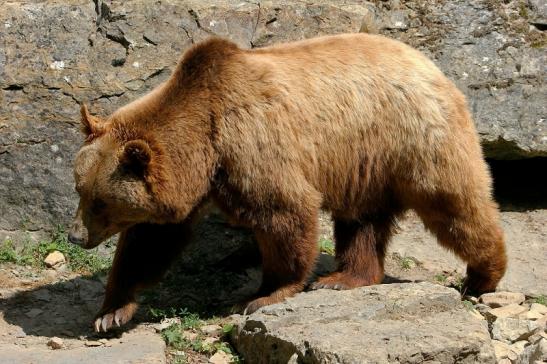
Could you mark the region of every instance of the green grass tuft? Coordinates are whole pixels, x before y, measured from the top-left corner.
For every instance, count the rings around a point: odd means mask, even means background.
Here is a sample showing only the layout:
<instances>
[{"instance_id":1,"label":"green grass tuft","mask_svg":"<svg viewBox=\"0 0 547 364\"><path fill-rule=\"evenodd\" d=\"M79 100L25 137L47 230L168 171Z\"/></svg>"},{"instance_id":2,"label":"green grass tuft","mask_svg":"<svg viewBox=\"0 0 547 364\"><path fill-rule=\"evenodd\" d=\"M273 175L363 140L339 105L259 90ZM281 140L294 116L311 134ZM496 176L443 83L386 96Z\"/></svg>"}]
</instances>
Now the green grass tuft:
<instances>
[{"instance_id":1,"label":"green grass tuft","mask_svg":"<svg viewBox=\"0 0 547 364\"><path fill-rule=\"evenodd\" d=\"M400 259L400 264L401 268L405 270L409 270L413 268L416 265L413 259L409 257L404 257Z\"/></svg>"},{"instance_id":2,"label":"green grass tuft","mask_svg":"<svg viewBox=\"0 0 547 364\"><path fill-rule=\"evenodd\" d=\"M335 246L332 240L323 237L319 239L319 244L320 252L322 252L331 255L335 255Z\"/></svg>"},{"instance_id":3,"label":"green grass tuft","mask_svg":"<svg viewBox=\"0 0 547 364\"><path fill-rule=\"evenodd\" d=\"M547 306L547 297L544 295L540 295L534 299L534 303L542 304Z\"/></svg>"},{"instance_id":4,"label":"green grass tuft","mask_svg":"<svg viewBox=\"0 0 547 364\"><path fill-rule=\"evenodd\" d=\"M438 283L443 283L443 284L447 282L447 276L443 274L436 274L434 277L435 281L440 282Z\"/></svg>"},{"instance_id":5,"label":"green grass tuft","mask_svg":"<svg viewBox=\"0 0 547 364\"><path fill-rule=\"evenodd\" d=\"M0 263L18 263L19 257L18 253L15 249L13 242L10 240L5 240L0 246Z\"/></svg>"},{"instance_id":6,"label":"green grass tuft","mask_svg":"<svg viewBox=\"0 0 547 364\"><path fill-rule=\"evenodd\" d=\"M474 310L474 306L472 302L468 300L466 300L462 301L462 302L465 308L469 311L470 311Z\"/></svg>"},{"instance_id":7,"label":"green grass tuft","mask_svg":"<svg viewBox=\"0 0 547 364\"><path fill-rule=\"evenodd\" d=\"M463 288L464 288L465 278L461 276L457 276L454 283L453 282L453 287L457 289L460 292L462 292Z\"/></svg>"}]
</instances>

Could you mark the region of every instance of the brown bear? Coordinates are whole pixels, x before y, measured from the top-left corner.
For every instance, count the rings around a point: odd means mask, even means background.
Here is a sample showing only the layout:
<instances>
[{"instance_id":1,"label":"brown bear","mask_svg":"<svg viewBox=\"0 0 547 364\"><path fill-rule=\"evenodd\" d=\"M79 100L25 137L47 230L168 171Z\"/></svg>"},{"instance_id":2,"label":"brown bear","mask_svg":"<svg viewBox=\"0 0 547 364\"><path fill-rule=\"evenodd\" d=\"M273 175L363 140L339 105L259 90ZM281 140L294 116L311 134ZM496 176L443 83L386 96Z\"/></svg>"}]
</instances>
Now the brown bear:
<instances>
[{"instance_id":1,"label":"brown bear","mask_svg":"<svg viewBox=\"0 0 547 364\"><path fill-rule=\"evenodd\" d=\"M127 322L136 310L135 295L140 289L157 281L182 247L195 211L206 201L212 200L235 221L253 229L262 254L263 280L258 296L246 305L247 314L302 291L318 254L318 214L321 208L333 214L338 271L319 279L310 288L348 289L382 282L385 251L397 219L410 208L416 211L428 229L436 235L440 243L468 263L466 287L477 292L494 291L506 268L505 248L496 205L491 196L491 179L464 96L427 57L403 43L377 35L355 34L323 37L251 50L241 49L230 41L213 38L193 46L184 55L169 79L145 96L119 109L104 121L92 115L82 106L82 123L87 138L75 161L75 177L80 203L69 239L85 248L92 248L113 234L121 233L103 307L95 321L97 332Z\"/></svg>"}]
</instances>

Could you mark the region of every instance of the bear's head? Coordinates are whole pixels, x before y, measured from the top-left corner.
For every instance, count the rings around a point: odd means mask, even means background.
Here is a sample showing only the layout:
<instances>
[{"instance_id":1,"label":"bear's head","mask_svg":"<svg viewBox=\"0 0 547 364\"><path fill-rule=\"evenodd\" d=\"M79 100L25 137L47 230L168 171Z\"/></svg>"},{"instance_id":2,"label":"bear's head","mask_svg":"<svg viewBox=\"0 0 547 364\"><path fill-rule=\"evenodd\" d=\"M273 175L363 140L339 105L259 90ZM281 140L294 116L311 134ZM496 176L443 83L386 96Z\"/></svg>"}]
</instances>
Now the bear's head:
<instances>
[{"instance_id":1,"label":"bear's head","mask_svg":"<svg viewBox=\"0 0 547 364\"><path fill-rule=\"evenodd\" d=\"M161 175L161 150L151 140L137 136L128 136L113 126L114 120L104 121L90 114L84 104L81 109L83 130L86 136L86 142L77 154L74 163L74 175L76 186L80 199L75 219L69 233L69 241L88 249L96 246L109 237L137 223L161 220L159 216L163 211L159 203L156 189Z\"/></svg>"}]
</instances>

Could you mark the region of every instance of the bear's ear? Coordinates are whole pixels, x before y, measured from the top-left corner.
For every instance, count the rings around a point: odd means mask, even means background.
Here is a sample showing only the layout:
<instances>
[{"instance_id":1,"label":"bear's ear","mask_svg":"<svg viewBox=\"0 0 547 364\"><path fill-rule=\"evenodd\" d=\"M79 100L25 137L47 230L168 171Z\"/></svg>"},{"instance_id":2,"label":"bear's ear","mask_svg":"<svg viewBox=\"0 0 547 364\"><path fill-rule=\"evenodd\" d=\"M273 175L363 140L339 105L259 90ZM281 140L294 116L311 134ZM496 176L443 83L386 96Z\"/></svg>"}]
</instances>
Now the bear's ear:
<instances>
[{"instance_id":1,"label":"bear's ear","mask_svg":"<svg viewBox=\"0 0 547 364\"><path fill-rule=\"evenodd\" d=\"M120 161L123 165L126 168L135 174L141 177L145 176L148 170L149 165L152 158L152 151L149 145L146 141L139 139L135 140L132 140L126 143L125 143L123 152L121 156Z\"/></svg>"},{"instance_id":2,"label":"bear's ear","mask_svg":"<svg viewBox=\"0 0 547 364\"><path fill-rule=\"evenodd\" d=\"M90 114L86 105L82 104L80 109L81 115L82 130L88 140L90 140L97 136L101 135L103 133L104 129L102 120L99 118Z\"/></svg>"}]
</instances>

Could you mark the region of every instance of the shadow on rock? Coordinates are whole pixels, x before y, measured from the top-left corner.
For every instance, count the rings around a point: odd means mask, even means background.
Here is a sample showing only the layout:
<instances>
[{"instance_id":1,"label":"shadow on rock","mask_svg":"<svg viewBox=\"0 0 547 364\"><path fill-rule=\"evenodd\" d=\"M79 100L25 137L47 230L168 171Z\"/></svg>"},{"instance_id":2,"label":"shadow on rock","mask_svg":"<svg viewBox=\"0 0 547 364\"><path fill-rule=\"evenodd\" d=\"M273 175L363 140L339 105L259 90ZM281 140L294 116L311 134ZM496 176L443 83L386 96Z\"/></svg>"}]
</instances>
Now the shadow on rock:
<instances>
[{"instance_id":1,"label":"shadow on rock","mask_svg":"<svg viewBox=\"0 0 547 364\"><path fill-rule=\"evenodd\" d=\"M154 308L156 312L178 312L182 309L197 313L203 318L226 315L230 313L234 305L250 299L257 291L261 282L260 255L256 244L248 231L228 226L219 214L212 214L196 227L194 238L160 284L153 288L142 292L139 298L140 308L131 323L121 328L115 329L106 336L117 336L139 323L160 320L152 315L150 308ZM99 336L93 332L92 321L100 307L104 296L104 284L97 276L104 276L108 272L101 272L93 277L79 277L46 285L27 291L19 291L0 301L0 309L4 314L4 320L13 325L20 326L26 335L93 338ZM310 281L335 270L334 257L321 253L315 272ZM393 283L408 282L387 275L383 283Z\"/></svg>"},{"instance_id":2,"label":"shadow on rock","mask_svg":"<svg viewBox=\"0 0 547 364\"><path fill-rule=\"evenodd\" d=\"M153 288L142 292L139 298L140 308L133 320L128 324L107 334L107 336L117 336L139 323L159 319L150 314L150 307L168 312L172 309L186 308L190 312L196 312L205 317L227 313L234 304L249 298L256 292L260 284L261 275L259 266L260 258L257 247L248 231L228 226L219 214L212 214L196 227L194 238L160 284ZM102 303L105 289L103 281L97 277L106 276L107 272L103 271L91 276L82 276L37 287L31 290L6 291L0 302L0 309L6 322L21 328L25 335L93 338L99 336L93 332L92 322Z\"/></svg>"},{"instance_id":3,"label":"shadow on rock","mask_svg":"<svg viewBox=\"0 0 547 364\"><path fill-rule=\"evenodd\" d=\"M20 291L0 301L0 309L3 313L4 320L10 324L19 326L26 335L43 336L76 337L93 335L93 330L91 324L93 317L100 307L104 293L104 286L100 281L89 277L79 277L68 280L44 285L29 291Z\"/></svg>"}]
</instances>

